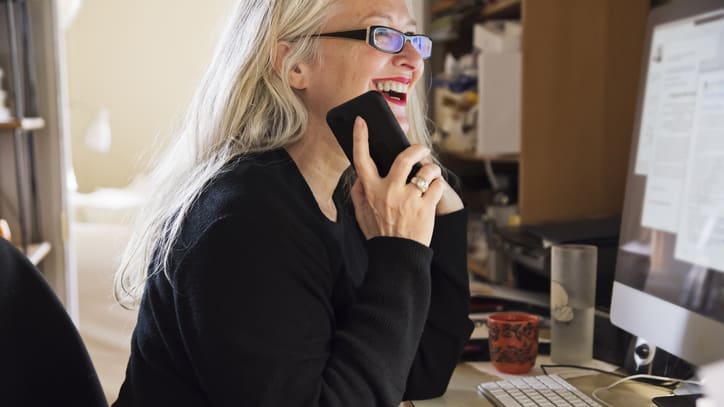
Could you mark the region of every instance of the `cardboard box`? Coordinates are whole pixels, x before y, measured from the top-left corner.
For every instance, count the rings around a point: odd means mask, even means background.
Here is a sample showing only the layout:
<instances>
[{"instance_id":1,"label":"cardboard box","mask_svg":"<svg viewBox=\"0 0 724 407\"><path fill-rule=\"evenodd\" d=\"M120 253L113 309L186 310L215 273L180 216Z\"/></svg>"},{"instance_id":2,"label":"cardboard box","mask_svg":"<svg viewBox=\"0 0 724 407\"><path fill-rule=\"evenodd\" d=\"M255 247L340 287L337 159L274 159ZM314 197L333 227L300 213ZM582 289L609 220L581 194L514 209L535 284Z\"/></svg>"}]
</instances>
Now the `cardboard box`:
<instances>
[{"instance_id":1,"label":"cardboard box","mask_svg":"<svg viewBox=\"0 0 724 407\"><path fill-rule=\"evenodd\" d=\"M479 99L478 114L478 136L476 146L476 155L489 155L513 153L520 153L521 91L521 52L482 52L478 58L478 95Z\"/></svg>"},{"instance_id":2,"label":"cardboard box","mask_svg":"<svg viewBox=\"0 0 724 407\"><path fill-rule=\"evenodd\" d=\"M483 52L519 52L522 33L522 27L518 21L493 20L483 23L474 25L473 32L473 43L474 47Z\"/></svg>"}]
</instances>

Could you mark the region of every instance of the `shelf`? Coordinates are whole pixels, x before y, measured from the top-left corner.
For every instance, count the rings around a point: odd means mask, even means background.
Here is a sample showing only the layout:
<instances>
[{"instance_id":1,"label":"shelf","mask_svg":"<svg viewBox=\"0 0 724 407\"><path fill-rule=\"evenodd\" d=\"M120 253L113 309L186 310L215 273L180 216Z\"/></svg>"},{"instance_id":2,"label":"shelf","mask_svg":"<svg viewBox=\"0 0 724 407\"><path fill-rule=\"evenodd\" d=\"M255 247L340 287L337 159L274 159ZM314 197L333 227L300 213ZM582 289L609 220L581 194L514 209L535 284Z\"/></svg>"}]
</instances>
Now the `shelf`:
<instances>
[{"instance_id":1,"label":"shelf","mask_svg":"<svg viewBox=\"0 0 724 407\"><path fill-rule=\"evenodd\" d=\"M51 244L47 242L40 242L42 243L30 244L26 254L28 258L33 264L37 266L48 254L51 250Z\"/></svg>"},{"instance_id":2,"label":"shelf","mask_svg":"<svg viewBox=\"0 0 724 407\"><path fill-rule=\"evenodd\" d=\"M458 160L475 161L483 162L486 161L511 163L517 163L520 158L520 154L516 153L504 154L480 155L470 152L461 152L437 149L441 157L450 157Z\"/></svg>"},{"instance_id":3,"label":"shelf","mask_svg":"<svg viewBox=\"0 0 724 407\"><path fill-rule=\"evenodd\" d=\"M45 122L43 118L37 117L28 117L21 120L14 120L6 122L0 122L0 130L9 130L20 129L28 131L34 130L38 130L44 128Z\"/></svg>"},{"instance_id":4,"label":"shelf","mask_svg":"<svg viewBox=\"0 0 724 407\"><path fill-rule=\"evenodd\" d=\"M494 18L508 18L520 15L520 8L522 0L499 0L494 3L488 5L482 8L481 13L481 17L485 19Z\"/></svg>"},{"instance_id":5,"label":"shelf","mask_svg":"<svg viewBox=\"0 0 724 407\"><path fill-rule=\"evenodd\" d=\"M490 277L488 271L487 264L473 259L468 259L467 266L468 272L473 274L480 278L487 279Z\"/></svg>"}]
</instances>

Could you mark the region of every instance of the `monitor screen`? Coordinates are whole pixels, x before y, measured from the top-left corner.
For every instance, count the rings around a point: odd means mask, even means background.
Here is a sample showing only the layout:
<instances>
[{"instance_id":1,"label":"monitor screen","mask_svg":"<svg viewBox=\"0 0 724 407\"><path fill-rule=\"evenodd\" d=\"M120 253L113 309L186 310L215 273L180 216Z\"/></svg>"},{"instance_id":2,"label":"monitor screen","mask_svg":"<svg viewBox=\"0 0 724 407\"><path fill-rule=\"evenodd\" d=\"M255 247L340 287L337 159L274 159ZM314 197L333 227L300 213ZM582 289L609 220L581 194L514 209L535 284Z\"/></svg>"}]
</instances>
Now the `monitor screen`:
<instances>
[{"instance_id":1,"label":"monitor screen","mask_svg":"<svg viewBox=\"0 0 724 407\"><path fill-rule=\"evenodd\" d=\"M652 9L649 20L636 123L631 151L611 308L611 319L614 324L687 361L699 365L724 358L724 3L720 0L688 0L668 4Z\"/></svg>"}]
</instances>

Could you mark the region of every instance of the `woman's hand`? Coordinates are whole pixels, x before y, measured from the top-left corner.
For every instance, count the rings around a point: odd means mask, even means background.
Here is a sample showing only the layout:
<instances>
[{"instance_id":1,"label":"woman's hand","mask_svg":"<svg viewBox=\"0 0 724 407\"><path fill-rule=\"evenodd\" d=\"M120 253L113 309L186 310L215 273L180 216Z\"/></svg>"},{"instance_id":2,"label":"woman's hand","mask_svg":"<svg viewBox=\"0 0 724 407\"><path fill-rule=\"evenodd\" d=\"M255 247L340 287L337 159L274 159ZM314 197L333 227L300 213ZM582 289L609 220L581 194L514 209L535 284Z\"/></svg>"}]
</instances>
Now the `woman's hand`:
<instances>
[{"instance_id":1,"label":"woman's hand","mask_svg":"<svg viewBox=\"0 0 724 407\"><path fill-rule=\"evenodd\" d=\"M407 238L429 246L432 236L435 215L439 204L446 190L452 190L442 178L440 167L434 164L426 164L417 172L416 176L428 182L428 187L425 191L412 183L407 184L406 180L415 163L423 161L430 153L428 148L418 145L411 146L398 155L386 177L380 177L374 162L369 154L368 131L365 121L358 116L354 125L354 144L353 148L354 164L358 177L351 192L357 220L367 240L379 236L387 236ZM445 202L445 209L452 204Z\"/></svg>"}]
</instances>

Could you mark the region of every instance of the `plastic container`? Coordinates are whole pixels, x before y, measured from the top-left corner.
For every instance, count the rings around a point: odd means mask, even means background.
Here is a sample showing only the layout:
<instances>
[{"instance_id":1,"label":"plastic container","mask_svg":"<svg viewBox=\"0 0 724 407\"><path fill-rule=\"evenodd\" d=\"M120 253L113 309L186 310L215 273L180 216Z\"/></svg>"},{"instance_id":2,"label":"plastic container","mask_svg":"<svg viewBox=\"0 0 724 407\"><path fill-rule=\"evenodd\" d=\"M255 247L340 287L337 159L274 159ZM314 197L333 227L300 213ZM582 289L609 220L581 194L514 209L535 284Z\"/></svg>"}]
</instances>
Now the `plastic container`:
<instances>
[{"instance_id":1,"label":"plastic container","mask_svg":"<svg viewBox=\"0 0 724 407\"><path fill-rule=\"evenodd\" d=\"M553 245L551 253L551 360L558 364L581 364L593 359L594 315L596 284L597 260L597 247L592 245Z\"/></svg>"}]
</instances>

